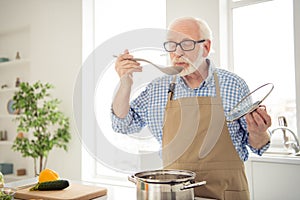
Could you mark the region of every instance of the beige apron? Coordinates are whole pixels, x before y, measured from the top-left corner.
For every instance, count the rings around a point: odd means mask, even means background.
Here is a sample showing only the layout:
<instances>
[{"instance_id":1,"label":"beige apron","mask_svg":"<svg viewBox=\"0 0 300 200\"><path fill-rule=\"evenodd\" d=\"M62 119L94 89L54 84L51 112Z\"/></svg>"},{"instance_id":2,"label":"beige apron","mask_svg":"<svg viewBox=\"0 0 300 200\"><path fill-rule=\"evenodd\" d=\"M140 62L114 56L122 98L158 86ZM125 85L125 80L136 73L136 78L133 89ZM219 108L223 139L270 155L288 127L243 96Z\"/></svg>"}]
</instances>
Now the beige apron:
<instances>
[{"instance_id":1,"label":"beige apron","mask_svg":"<svg viewBox=\"0 0 300 200\"><path fill-rule=\"evenodd\" d=\"M163 162L166 169L181 169L194 171L196 174L196 181L207 181L206 185L195 188L195 196L218 199L233 200L246 200L250 199L249 195L247 179L245 173L243 160L241 160L232 143L225 119L218 79L215 73L214 74L216 89L216 97L193 97L181 98L176 100L172 100L172 95L170 92L165 112L165 119L163 129Z\"/></svg>"}]
</instances>

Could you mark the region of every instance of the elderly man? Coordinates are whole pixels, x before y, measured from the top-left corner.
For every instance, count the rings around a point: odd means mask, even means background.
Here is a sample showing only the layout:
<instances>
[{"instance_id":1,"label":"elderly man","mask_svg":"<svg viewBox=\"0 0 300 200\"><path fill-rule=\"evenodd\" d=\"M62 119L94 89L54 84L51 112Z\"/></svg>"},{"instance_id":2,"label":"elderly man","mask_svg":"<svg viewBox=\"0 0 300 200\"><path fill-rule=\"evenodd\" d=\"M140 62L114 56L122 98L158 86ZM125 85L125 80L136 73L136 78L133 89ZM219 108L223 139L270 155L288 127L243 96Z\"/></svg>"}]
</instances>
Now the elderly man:
<instances>
[{"instance_id":1,"label":"elderly man","mask_svg":"<svg viewBox=\"0 0 300 200\"><path fill-rule=\"evenodd\" d=\"M260 107L253 112L233 122L227 122L226 117L231 109L249 92L248 86L243 79L232 73L215 67L211 61L207 58L211 50L212 38L211 30L205 21L191 17L183 17L175 20L170 24L166 42L163 44L174 66L183 66L183 70L178 76L164 76L156 79L149 83L144 91L133 101L129 103L131 88L133 81L133 73L142 71L140 64L132 60L133 56L126 50L116 59L115 68L120 78L120 86L113 101L112 110L112 120L114 131L127 134L140 131L143 127L148 126L152 133L162 145L164 168L192 170L197 173L196 180L206 180L208 184L195 188L196 196L219 199L249 199L248 185L244 169L244 163L248 158L247 146L255 153L261 155L269 146L270 136L267 131L271 124L271 119L264 107Z\"/></svg>"}]
</instances>

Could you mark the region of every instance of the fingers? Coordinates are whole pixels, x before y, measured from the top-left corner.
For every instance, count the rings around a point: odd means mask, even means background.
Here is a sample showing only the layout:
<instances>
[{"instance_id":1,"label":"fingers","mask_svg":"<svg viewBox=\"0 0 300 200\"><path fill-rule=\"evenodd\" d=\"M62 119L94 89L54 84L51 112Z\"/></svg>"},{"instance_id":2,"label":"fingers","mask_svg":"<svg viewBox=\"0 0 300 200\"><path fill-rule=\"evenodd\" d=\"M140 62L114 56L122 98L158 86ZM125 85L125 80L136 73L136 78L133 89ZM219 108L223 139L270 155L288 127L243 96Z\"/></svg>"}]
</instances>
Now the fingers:
<instances>
[{"instance_id":1,"label":"fingers","mask_svg":"<svg viewBox=\"0 0 300 200\"><path fill-rule=\"evenodd\" d=\"M260 107L251 113L247 114L246 116L246 120L249 132L255 132L257 133L266 131L271 125L271 118L268 114L264 106Z\"/></svg>"},{"instance_id":2,"label":"fingers","mask_svg":"<svg viewBox=\"0 0 300 200\"><path fill-rule=\"evenodd\" d=\"M126 49L123 54L121 54L119 55L117 60L121 61L120 60L128 59L132 59L133 57L130 53L129 55L129 51Z\"/></svg>"},{"instance_id":3,"label":"fingers","mask_svg":"<svg viewBox=\"0 0 300 200\"><path fill-rule=\"evenodd\" d=\"M116 61L115 65L115 69L120 77L121 77L125 74L131 73L130 74L132 75L133 72L140 72L142 71L142 67L139 65L141 64L131 59L134 57L130 54L129 54L128 50L125 50L124 53L119 55Z\"/></svg>"},{"instance_id":4,"label":"fingers","mask_svg":"<svg viewBox=\"0 0 300 200\"><path fill-rule=\"evenodd\" d=\"M140 72L142 71L142 67L138 66L141 64L134 62L136 61L129 61L127 60L123 62L122 61L117 63L116 64L115 68L117 72L119 75L119 77L121 77L125 74L129 74L128 73L132 74L134 72Z\"/></svg>"},{"instance_id":5,"label":"fingers","mask_svg":"<svg viewBox=\"0 0 300 200\"><path fill-rule=\"evenodd\" d=\"M124 69L137 68L138 68L140 64L135 61L126 59L122 59L124 60L120 60L119 62L122 66Z\"/></svg>"},{"instance_id":6,"label":"fingers","mask_svg":"<svg viewBox=\"0 0 300 200\"><path fill-rule=\"evenodd\" d=\"M271 118L269 114L267 112L265 107L259 107L258 110L257 108L255 113L259 115L263 121L265 125L266 124L269 128L271 125Z\"/></svg>"}]
</instances>

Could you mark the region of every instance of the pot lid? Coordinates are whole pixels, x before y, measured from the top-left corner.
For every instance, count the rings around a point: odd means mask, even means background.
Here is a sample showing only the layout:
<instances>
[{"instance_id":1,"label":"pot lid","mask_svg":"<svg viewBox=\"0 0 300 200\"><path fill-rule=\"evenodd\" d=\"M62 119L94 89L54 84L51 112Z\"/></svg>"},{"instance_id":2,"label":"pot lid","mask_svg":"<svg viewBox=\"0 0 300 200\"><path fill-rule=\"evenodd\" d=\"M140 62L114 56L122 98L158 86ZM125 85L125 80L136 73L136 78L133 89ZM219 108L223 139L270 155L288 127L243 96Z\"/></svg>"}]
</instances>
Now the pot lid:
<instances>
[{"instance_id":1,"label":"pot lid","mask_svg":"<svg viewBox=\"0 0 300 200\"><path fill-rule=\"evenodd\" d=\"M262 85L254 90L244 97L243 97L241 101L237 103L237 105L233 107L230 111L227 116L227 121L230 122L237 120L242 117L249 113L250 113L257 109L260 105L269 95L272 91L274 87L275 86L271 83L267 83L263 85Z\"/></svg>"},{"instance_id":2,"label":"pot lid","mask_svg":"<svg viewBox=\"0 0 300 200\"><path fill-rule=\"evenodd\" d=\"M149 183L174 183L180 183L190 181L194 181L196 175L194 172L186 170L155 170L151 171L146 171L137 173L134 175L138 180L143 181Z\"/></svg>"}]
</instances>

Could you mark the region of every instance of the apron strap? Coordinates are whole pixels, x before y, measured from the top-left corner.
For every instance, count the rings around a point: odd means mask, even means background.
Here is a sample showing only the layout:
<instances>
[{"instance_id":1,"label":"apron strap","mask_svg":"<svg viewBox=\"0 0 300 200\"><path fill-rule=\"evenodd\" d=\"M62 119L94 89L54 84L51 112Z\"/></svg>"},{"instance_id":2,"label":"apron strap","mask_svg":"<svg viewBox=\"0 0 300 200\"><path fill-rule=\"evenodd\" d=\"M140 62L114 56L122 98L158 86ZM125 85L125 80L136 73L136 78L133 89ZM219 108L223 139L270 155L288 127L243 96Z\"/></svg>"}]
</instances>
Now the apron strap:
<instances>
[{"instance_id":1,"label":"apron strap","mask_svg":"<svg viewBox=\"0 0 300 200\"><path fill-rule=\"evenodd\" d=\"M222 96L220 94L220 90L219 81L217 75L217 73L215 72L213 72L215 82L216 92L216 96L218 97Z\"/></svg>"},{"instance_id":2,"label":"apron strap","mask_svg":"<svg viewBox=\"0 0 300 200\"><path fill-rule=\"evenodd\" d=\"M215 71L213 74L214 76L216 92L216 96L215 98L211 98L212 102L211 107L211 117L213 121L213 122L209 127L207 130L207 133L204 139L203 144L200 149L199 152L199 158L202 159L208 155L214 147L219 139L224 128L228 130L225 121L224 111L223 109L222 100L220 96L220 89L218 77Z\"/></svg>"}]
</instances>

